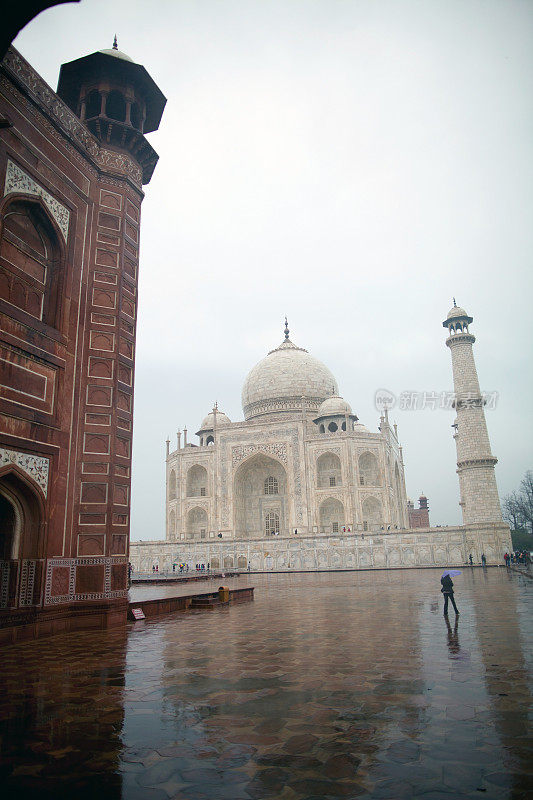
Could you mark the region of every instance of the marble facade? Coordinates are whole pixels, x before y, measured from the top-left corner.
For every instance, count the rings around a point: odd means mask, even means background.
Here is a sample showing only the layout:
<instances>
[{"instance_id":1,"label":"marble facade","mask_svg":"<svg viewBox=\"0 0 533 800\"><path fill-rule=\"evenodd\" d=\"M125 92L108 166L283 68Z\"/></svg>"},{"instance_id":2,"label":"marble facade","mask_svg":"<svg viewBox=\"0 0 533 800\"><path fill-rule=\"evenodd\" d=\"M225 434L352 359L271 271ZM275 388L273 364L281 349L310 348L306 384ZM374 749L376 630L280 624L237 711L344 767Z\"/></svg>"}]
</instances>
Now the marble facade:
<instances>
[{"instance_id":1,"label":"marble facade","mask_svg":"<svg viewBox=\"0 0 533 800\"><path fill-rule=\"evenodd\" d=\"M372 432L359 422L348 403L339 396L335 379L326 367L288 339L288 330L286 339L250 372L243 391L244 421L233 422L216 407L204 420L198 432L199 444L178 441L178 449L167 453L167 542L269 539L289 535L316 537L329 534L406 529L408 524L403 457L396 430L388 421L387 412L382 416L378 431Z\"/></svg>"},{"instance_id":2,"label":"marble facade","mask_svg":"<svg viewBox=\"0 0 533 800\"><path fill-rule=\"evenodd\" d=\"M298 536L275 537L269 539L240 541L178 542L153 541L131 543L130 558L135 570L150 572L157 564L159 572L172 571L173 563L188 563L191 568L197 563L209 564L212 569L224 571L250 569L255 572L313 571L461 566L467 564L471 553L475 564L479 564L483 552L489 564L501 564L503 554L509 547L509 528L503 524L497 525L459 526L387 533Z\"/></svg>"}]
</instances>

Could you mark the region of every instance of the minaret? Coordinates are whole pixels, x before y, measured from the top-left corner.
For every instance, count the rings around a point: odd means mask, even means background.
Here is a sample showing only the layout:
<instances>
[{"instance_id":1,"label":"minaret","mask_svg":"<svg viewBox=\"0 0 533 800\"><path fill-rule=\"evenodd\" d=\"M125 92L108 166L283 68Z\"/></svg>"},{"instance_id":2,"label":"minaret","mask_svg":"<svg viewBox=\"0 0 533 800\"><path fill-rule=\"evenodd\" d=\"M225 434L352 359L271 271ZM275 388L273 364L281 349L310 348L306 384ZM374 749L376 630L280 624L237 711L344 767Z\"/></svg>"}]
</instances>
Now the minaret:
<instances>
[{"instance_id":1,"label":"minaret","mask_svg":"<svg viewBox=\"0 0 533 800\"><path fill-rule=\"evenodd\" d=\"M450 334L445 343L451 351L455 398L456 420L454 424L457 455L457 472L459 476L460 496L464 525L494 523L502 523L502 516L494 469L497 460L491 452L484 411L484 401L481 395L472 346L476 339L469 331L469 325L473 320L464 309L457 306L454 299L454 305L443 324Z\"/></svg>"}]
</instances>

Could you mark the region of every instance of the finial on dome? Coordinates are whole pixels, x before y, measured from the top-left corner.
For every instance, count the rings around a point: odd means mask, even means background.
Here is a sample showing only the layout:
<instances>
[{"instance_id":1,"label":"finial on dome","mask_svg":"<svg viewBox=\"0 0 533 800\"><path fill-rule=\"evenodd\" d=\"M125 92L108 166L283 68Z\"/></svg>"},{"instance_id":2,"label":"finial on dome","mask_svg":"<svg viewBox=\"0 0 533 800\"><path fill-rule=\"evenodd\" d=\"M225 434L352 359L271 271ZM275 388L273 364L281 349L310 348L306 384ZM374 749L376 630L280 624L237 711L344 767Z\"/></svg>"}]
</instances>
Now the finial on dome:
<instances>
[{"instance_id":1,"label":"finial on dome","mask_svg":"<svg viewBox=\"0 0 533 800\"><path fill-rule=\"evenodd\" d=\"M455 297L453 297L453 301L454 307L457 307L456 301Z\"/></svg>"},{"instance_id":2,"label":"finial on dome","mask_svg":"<svg viewBox=\"0 0 533 800\"><path fill-rule=\"evenodd\" d=\"M111 49L118 50L118 45L117 36L116 34L114 35L113 48Z\"/></svg>"},{"instance_id":3,"label":"finial on dome","mask_svg":"<svg viewBox=\"0 0 533 800\"><path fill-rule=\"evenodd\" d=\"M284 331L285 335L285 340L288 341L289 339L289 330L287 316L285 318L285 327Z\"/></svg>"}]
</instances>

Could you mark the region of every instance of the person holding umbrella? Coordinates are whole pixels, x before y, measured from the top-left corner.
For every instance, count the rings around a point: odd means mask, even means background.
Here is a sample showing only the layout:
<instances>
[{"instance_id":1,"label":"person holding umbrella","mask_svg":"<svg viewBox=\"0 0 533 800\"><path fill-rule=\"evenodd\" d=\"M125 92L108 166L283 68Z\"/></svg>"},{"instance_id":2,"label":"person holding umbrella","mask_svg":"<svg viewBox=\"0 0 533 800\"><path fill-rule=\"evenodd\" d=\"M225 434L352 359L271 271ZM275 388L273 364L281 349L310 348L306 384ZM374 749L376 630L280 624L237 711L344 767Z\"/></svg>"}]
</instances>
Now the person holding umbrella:
<instances>
[{"instance_id":1,"label":"person holding umbrella","mask_svg":"<svg viewBox=\"0 0 533 800\"><path fill-rule=\"evenodd\" d=\"M444 595L444 616L448 616L448 602L450 599L457 616L460 613L457 608L454 597L454 594L452 577L461 574L461 571L457 570L446 570L441 577L441 584L442 586L441 591Z\"/></svg>"}]
</instances>

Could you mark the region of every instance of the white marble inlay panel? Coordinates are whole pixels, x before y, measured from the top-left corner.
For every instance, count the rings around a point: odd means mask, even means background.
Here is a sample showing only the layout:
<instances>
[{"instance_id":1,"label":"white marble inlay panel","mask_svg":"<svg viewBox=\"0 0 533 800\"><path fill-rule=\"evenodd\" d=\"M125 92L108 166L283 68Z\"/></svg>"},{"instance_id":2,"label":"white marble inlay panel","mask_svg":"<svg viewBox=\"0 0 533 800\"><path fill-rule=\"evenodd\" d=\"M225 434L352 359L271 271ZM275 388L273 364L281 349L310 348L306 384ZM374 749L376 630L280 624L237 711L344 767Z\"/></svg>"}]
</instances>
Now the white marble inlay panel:
<instances>
[{"instance_id":1,"label":"white marble inlay panel","mask_svg":"<svg viewBox=\"0 0 533 800\"><path fill-rule=\"evenodd\" d=\"M11 193L21 193L41 197L57 223L66 241L68 237L70 214L69 210L50 194L23 170L17 165L8 159L7 165L4 195L5 196Z\"/></svg>"},{"instance_id":2,"label":"white marble inlay panel","mask_svg":"<svg viewBox=\"0 0 533 800\"><path fill-rule=\"evenodd\" d=\"M31 454L11 450L4 448L0 448L0 466L11 463L16 465L30 476L40 487L46 498L47 494L49 475L49 458L35 456Z\"/></svg>"}]
</instances>

